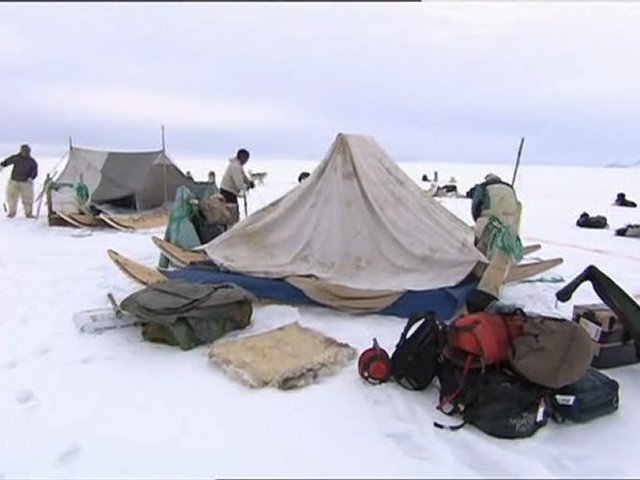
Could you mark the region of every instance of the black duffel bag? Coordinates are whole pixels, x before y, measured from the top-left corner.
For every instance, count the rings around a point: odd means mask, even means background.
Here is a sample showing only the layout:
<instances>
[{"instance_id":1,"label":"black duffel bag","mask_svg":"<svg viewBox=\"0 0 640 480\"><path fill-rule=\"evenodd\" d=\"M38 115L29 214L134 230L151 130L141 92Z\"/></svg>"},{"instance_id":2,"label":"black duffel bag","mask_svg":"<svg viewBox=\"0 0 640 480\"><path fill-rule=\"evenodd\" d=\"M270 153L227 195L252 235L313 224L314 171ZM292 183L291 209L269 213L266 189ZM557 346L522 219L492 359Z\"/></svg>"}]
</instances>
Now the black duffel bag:
<instances>
[{"instance_id":1,"label":"black duffel bag","mask_svg":"<svg viewBox=\"0 0 640 480\"><path fill-rule=\"evenodd\" d=\"M586 422L600 416L615 412L619 406L619 383L591 366L582 378L576 382L556 390L550 399L553 412L553 417L556 421L563 422L567 420L580 423Z\"/></svg>"}]
</instances>

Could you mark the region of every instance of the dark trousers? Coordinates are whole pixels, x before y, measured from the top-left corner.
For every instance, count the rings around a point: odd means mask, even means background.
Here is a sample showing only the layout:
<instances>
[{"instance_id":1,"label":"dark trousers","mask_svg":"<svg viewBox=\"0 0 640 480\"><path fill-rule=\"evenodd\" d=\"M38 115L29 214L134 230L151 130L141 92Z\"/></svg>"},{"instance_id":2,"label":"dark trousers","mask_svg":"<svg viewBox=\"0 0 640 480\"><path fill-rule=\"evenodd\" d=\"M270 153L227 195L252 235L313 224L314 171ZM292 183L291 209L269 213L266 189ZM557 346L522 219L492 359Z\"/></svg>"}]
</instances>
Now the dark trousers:
<instances>
[{"instance_id":1,"label":"dark trousers","mask_svg":"<svg viewBox=\"0 0 640 480\"><path fill-rule=\"evenodd\" d=\"M238 200L237 195L229 191L224 189L220 189L219 191L220 193L223 197L226 203L230 203L237 204Z\"/></svg>"}]
</instances>

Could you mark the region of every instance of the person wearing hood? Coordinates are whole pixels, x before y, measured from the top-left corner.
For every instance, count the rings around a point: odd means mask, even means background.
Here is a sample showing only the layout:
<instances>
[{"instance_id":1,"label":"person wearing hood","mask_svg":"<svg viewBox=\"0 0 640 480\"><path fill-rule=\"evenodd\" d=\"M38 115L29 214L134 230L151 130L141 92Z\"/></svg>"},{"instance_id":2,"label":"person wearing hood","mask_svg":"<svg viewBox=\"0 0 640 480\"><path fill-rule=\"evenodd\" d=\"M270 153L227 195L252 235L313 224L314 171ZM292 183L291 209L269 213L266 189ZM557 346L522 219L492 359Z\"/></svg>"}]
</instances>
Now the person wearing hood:
<instances>
[{"instance_id":1,"label":"person wearing hood","mask_svg":"<svg viewBox=\"0 0 640 480\"><path fill-rule=\"evenodd\" d=\"M244 165L248 162L250 155L246 149L242 148L237 151L236 156L230 159L221 181L219 190L232 214L235 224L239 219L238 196L245 196L247 191L255 187L254 183L244 171Z\"/></svg>"},{"instance_id":2,"label":"person wearing hood","mask_svg":"<svg viewBox=\"0 0 640 480\"><path fill-rule=\"evenodd\" d=\"M19 153L13 155L0 162L0 170L10 165L13 166L10 179L7 185L6 197L8 205L7 217L11 218L15 217L17 210L18 198L22 203L26 218L33 218L32 207L34 198L33 185L33 180L38 176L38 164L31 156L31 148L26 144L20 146Z\"/></svg>"},{"instance_id":3,"label":"person wearing hood","mask_svg":"<svg viewBox=\"0 0 640 480\"><path fill-rule=\"evenodd\" d=\"M511 265L520 261L522 257L522 246L519 236L521 210L522 206L512 186L504 181L497 175L491 173L486 175L484 181L474 187L471 209L471 213L475 223L474 234L476 247L489 259L489 264L482 274L477 289L467 298L467 308L470 312L484 310L489 304L497 299L502 285L507 275Z\"/></svg>"}]
</instances>

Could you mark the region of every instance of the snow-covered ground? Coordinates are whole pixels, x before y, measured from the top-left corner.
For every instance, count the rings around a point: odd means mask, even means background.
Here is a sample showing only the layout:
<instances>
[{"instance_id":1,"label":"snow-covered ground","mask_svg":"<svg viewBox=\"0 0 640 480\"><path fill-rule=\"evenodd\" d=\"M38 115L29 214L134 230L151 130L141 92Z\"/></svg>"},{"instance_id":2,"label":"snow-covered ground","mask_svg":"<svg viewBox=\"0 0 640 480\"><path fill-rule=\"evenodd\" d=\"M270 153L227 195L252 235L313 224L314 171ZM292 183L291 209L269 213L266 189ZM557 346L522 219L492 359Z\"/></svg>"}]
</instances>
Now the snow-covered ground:
<instances>
[{"instance_id":1,"label":"snow-covered ground","mask_svg":"<svg viewBox=\"0 0 640 480\"><path fill-rule=\"evenodd\" d=\"M437 389L411 393L392 383L375 387L362 383L354 364L314 385L295 391L246 388L207 363L205 346L187 352L143 341L137 328L127 328L96 335L77 333L71 317L78 310L109 306L105 295L111 291L118 300L139 288L116 269L105 253L109 247L151 266L159 259L150 236L164 233L162 229L136 233L100 231L81 237L77 230L47 226L45 210L38 220L0 218L2 288L0 293L0 478L134 478L217 478L242 476L319 477L637 477L640 467L634 440L640 420L640 366L627 366L606 371L621 384L621 410L583 425L548 425L531 438L517 441L495 440L470 426L454 433L433 428L433 419L451 421L436 410ZM541 242L544 248L533 256L564 257L565 263L549 273L569 279L593 263L633 295L640 295L640 240L613 236L613 229L628 223L640 223L640 210L611 206L617 192L625 191L629 199L640 200L640 169L617 169L522 165L515 185L524 204L522 232L525 243ZM383 316L354 317L323 308L276 306L257 306L248 333L263 331L297 320L362 350L370 345L373 335L391 352L405 321ZM570 303L556 305L554 293L563 283L527 283L506 287L503 299L536 311L570 316L573 304L599 301L589 285L581 286ZM316 162L292 161L261 161L257 158L247 166L254 171L268 171L265 184L250 193L248 208L251 213L294 186L301 170L311 170ZM454 175L463 193L490 170L511 181L512 166L408 163L400 165L415 180L438 169L441 182ZM220 181L226 160L176 160L179 166L203 180L207 171L214 168ZM574 226L581 211L608 216L611 229L590 231ZM442 203L470 224L469 199L446 199ZM41 180L57 161L40 160ZM10 171L0 173L1 199Z\"/></svg>"}]
</instances>

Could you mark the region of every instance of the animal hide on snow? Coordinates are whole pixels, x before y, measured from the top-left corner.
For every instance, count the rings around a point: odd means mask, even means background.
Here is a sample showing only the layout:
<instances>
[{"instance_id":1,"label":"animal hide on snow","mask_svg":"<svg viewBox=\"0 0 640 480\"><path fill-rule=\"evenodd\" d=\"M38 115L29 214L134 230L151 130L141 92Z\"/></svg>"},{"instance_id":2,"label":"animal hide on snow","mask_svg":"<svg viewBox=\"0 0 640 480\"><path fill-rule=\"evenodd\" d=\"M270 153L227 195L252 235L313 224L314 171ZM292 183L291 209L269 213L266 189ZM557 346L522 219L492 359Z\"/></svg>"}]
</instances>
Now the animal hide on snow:
<instances>
[{"instance_id":1,"label":"animal hide on snow","mask_svg":"<svg viewBox=\"0 0 640 480\"><path fill-rule=\"evenodd\" d=\"M356 357L356 350L348 344L339 342L316 331L302 326L295 322L285 326L263 333L232 340L219 340L213 343L208 352L209 360L227 373L252 387L274 386L284 390L300 388L315 382L322 377L332 374L342 368Z\"/></svg>"}]
</instances>

